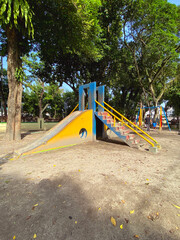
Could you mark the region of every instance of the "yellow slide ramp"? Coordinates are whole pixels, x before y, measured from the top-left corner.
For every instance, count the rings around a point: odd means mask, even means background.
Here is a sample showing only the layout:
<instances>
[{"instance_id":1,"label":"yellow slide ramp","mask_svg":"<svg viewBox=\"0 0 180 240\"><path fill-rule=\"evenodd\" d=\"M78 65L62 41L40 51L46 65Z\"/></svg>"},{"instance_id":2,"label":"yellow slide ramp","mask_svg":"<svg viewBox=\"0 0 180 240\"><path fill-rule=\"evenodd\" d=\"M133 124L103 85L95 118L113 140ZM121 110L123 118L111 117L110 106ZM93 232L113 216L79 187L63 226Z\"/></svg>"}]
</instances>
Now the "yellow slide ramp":
<instances>
[{"instance_id":1,"label":"yellow slide ramp","mask_svg":"<svg viewBox=\"0 0 180 240\"><path fill-rule=\"evenodd\" d=\"M92 121L93 115L93 111L91 110L87 110L85 111L76 111L69 115L60 122L54 127L51 129L43 136L39 139L25 147L22 148L16 151L15 153L19 155L23 154L24 155L43 152L48 151L73 145L93 140Z\"/></svg>"}]
</instances>

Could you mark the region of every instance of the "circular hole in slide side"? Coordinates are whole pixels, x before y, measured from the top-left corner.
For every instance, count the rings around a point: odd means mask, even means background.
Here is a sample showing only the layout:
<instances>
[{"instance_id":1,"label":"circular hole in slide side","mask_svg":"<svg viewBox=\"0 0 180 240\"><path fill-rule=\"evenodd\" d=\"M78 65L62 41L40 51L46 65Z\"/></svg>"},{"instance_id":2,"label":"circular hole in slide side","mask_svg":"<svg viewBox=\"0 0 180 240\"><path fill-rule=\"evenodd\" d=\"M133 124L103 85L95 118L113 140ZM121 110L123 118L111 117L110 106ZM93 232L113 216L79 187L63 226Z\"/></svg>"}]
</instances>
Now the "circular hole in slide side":
<instances>
[{"instance_id":1,"label":"circular hole in slide side","mask_svg":"<svg viewBox=\"0 0 180 240\"><path fill-rule=\"evenodd\" d=\"M80 138L85 139L87 136L87 130L84 128L82 128L79 132L79 134Z\"/></svg>"}]
</instances>

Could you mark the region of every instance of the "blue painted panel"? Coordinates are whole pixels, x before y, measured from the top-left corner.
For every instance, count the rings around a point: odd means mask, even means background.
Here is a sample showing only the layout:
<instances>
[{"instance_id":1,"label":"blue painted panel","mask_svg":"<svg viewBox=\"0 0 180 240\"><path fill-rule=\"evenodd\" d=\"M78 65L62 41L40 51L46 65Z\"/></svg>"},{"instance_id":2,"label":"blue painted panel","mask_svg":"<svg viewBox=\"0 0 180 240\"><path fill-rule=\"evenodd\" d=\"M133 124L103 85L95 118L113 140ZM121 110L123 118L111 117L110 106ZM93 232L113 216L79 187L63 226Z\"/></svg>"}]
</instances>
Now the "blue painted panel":
<instances>
[{"instance_id":1,"label":"blue painted panel","mask_svg":"<svg viewBox=\"0 0 180 240\"><path fill-rule=\"evenodd\" d=\"M144 107L141 109L154 109L159 107L161 106L153 107L155 106L151 107Z\"/></svg>"},{"instance_id":2,"label":"blue painted panel","mask_svg":"<svg viewBox=\"0 0 180 240\"><path fill-rule=\"evenodd\" d=\"M89 84L88 101L89 109L92 109L93 111L93 137L94 135L93 139L96 140L96 119L94 113L96 110L96 102L95 104L96 96L96 82L93 82Z\"/></svg>"},{"instance_id":3,"label":"blue painted panel","mask_svg":"<svg viewBox=\"0 0 180 240\"><path fill-rule=\"evenodd\" d=\"M162 107L164 115L166 119L167 124L170 131L171 131L171 129L167 118L166 113L163 107Z\"/></svg>"},{"instance_id":4,"label":"blue painted panel","mask_svg":"<svg viewBox=\"0 0 180 240\"><path fill-rule=\"evenodd\" d=\"M96 109L96 102L95 104L96 96L96 82L93 82L88 84L82 85L79 87L79 109L80 111L84 111L85 107L85 96L84 89L88 89L88 109L92 109L93 111L93 136L94 136L93 138L95 141L96 137L96 121L94 113Z\"/></svg>"}]
</instances>

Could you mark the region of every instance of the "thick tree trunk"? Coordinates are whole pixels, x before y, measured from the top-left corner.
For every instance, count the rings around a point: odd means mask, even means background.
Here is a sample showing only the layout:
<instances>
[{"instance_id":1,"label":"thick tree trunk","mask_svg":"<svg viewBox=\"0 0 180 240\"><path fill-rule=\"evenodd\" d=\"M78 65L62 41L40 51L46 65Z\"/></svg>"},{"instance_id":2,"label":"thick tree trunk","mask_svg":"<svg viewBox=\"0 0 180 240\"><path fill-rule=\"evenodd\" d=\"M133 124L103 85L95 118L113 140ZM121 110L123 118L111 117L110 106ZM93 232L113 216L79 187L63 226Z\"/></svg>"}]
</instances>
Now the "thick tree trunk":
<instances>
[{"instance_id":1,"label":"thick tree trunk","mask_svg":"<svg viewBox=\"0 0 180 240\"><path fill-rule=\"evenodd\" d=\"M7 71L8 81L9 92L8 99L8 116L6 132L5 139L10 141L13 140L20 140L21 138L21 114L22 92L22 83L17 81L16 76L15 78L16 69L17 69L22 66L22 62L20 58L21 55L19 45L18 31L14 28L9 28L7 29L8 51L8 57L7 61L8 65Z\"/></svg>"}]
</instances>

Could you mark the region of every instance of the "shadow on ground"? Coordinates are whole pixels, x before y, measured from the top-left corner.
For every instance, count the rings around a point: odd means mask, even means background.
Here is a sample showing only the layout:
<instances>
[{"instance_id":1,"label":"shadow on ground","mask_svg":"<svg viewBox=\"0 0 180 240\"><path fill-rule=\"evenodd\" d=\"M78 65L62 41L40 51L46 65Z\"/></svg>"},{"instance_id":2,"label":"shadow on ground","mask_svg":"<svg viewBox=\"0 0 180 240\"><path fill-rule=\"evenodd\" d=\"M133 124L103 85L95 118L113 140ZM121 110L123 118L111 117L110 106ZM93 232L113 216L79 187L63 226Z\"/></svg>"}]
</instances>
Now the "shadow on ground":
<instances>
[{"instance_id":1,"label":"shadow on ground","mask_svg":"<svg viewBox=\"0 0 180 240\"><path fill-rule=\"evenodd\" d=\"M45 132L43 133L47 132L43 130L28 130L27 132L23 133L21 133L21 139L22 139L29 135L37 133L41 133Z\"/></svg>"},{"instance_id":2,"label":"shadow on ground","mask_svg":"<svg viewBox=\"0 0 180 240\"><path fill-rule=\"evenodd\" d=\"M0 166L6 163L13 157L13 153L9 153L9 154L4 155L6 156L0 157ZM1 166L0 169L1 171Z\"/></svg>"},{"instance_id":3,"label":"shadow on ground","mask_svg":"<svg viewBox=\"0 0 180 240\"><path fill-rule=\"evenodd\" d=\"M10 182L0 183L0 239L3 240L11 240L15 235L17 240L28 240L33 239L33 235L36 234L38 240L96 240L100 239L105 240L130 240L134 239L153 240L160 240L164 239L171 240L178 240L173 236L157 222L152 222L151 226L138 216L138 221L134 215L133 226L129 220L124 218L124 214L114 209L99 209L100 206L96 206L95 201L96 195L101 196L100 189L93 188L91 196L82 190L80 178L75 180L67 175L53 179L47 179L41 180L38 184L29 179L22 179L18 176L11 176ZM107 191L112 192L112 202L116 193L111 190L111 184L106 186ZM117 221L117 225L115 228L111 223L110 218L112 215ZM121 192L121 183L116 191ZM124 229L120 229L120 224L124 225ZM152 195L149 200L151 200Z\"/></svg>"}]
</instances>

